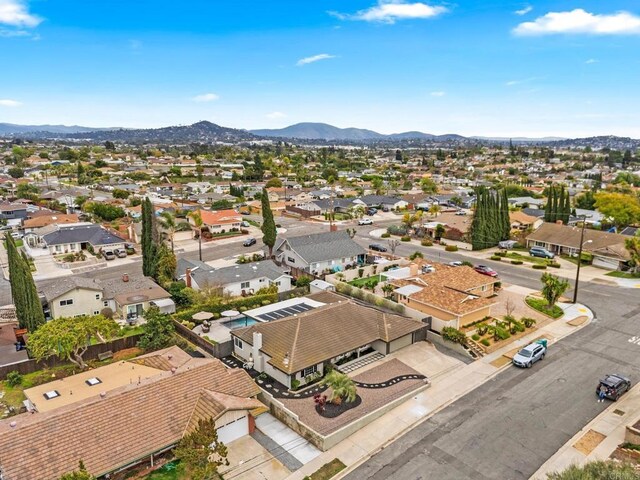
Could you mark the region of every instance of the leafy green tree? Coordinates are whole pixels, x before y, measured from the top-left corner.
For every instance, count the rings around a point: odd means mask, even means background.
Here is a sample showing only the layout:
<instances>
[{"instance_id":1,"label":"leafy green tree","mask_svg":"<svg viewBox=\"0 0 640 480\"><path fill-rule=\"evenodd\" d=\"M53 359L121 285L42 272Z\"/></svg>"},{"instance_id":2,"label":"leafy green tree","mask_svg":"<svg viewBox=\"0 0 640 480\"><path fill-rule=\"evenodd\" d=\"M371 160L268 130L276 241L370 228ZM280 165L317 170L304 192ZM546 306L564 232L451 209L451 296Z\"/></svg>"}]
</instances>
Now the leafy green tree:
<instances>
[{"instance_id":1,"label":"leafy green tree","mask_svg":"<svg viewBox=\"0 0 640 480\"><path fill-rule=\"evenodd\" d=\"M541 277L542 287L541 293L546 300L548 305L548 309L552 309L558 300L566 291L569 287L569 282L566 280L548 273L543 273Z\"/></svg>"},{"instance_id":2,"label":"leafy green tree","mask_svg":"<svg viewBox=\"0 0 640 480\"><path fill-rule=\"evenodd\" d=\"M575 197L575 207L580 209L591 210L595 209L595 202L596 202L593 191L587 189L587 191Z\"/></svg>"},{"instance_id":3,"label":"leafy green tree","mask_svg":"<svg viewBox=\"0 0 640 480\"><path fill-rule=\"evenodd\" d=\"M112 338L119 330L119 325L113 320L100 315L72 317L60 317L48 322L42 326L29 337L29 350L37 361L53 356L68 360L83 369L87 366L83 359L93 337L101 342L105 342Z\"/></svg>"},{"instance_id":4,"label":"leafy green tree","mask_svg":"<svg viewBox=\"0 0 640 480\"><path fill-rule=\"evenodd\" d=\"M283 187L283 183L279 178L275 177L270 179L269 179L265 185L265 188L281 188Z\"/></svg>"},{"instance_id":5,"label":"leafy green tree","mask_svg":"<svg viewBox=\"0 0 640 480\"><path fill-rule=\"evenodd\" d=\"M79 462L79 466L78 470L62 475L59 480L96 480L96 478L87 471L84 464L81 459Z\"/></svg>"},{"instance_id":6,"label":"leafy green tree","mask_svg":"<svg viewBox=\"0 0 640 480\"><path fill-rule=\"evenodd\" d=\"M138 343L139 347L148 352L166 348L174 344L175 327L170 316L161 313L158 307L151 307L144 312L143 316L147 322L143 326L143 333Z\"/></svg>"},{"instance_id":7,"label":"leafy green tree","mask_svg":"<svg viewBox=\"0 0 640 480\"><path fill-rule=\"evenodd\" d=\"M126 215L125 211L120 207L113 205L105 203L97 202L84 202L84 211L91 213L95 215L104 221L110 222L117 219L125 217Z\"/></svg>"},{"instance_id":8,"label":"leafy green tree","mask_svg":"<svg viewBox=\"0 0 640 480\"><path fill-rule=\"evenodd\" d=\"M547 480L640 480L640 474L631 464L608 460L606 461L600 461L590 462L584 465L572 465L560 472L556 472L547 474Z\"/></svg>"},{"instance_id":9,"label":"leafy green tree","mask_svg":"<svg viewBox=\"0 0 640 480\"><path fill-rule=\"evenodd\" d=\"M330 398L331 402L338 404L342 403L343 400L349 403L355 401L357 394L357 390L355 382L347 375L335 370L333 370L325 376L325 378L319 383L329 386L332 390Z\"/></svg>"},{"instance_id":10,"label":"leafy green tree","mask_svg":"<svg viewBox=\"0 0 640 480\"><path fill-rule=\"evenodd\" d=\"M157 255L156 266L155 279L157 283L164 285L170 282L174 279L177 266L177 260L174 252L167 247L163 242L156 246L156 257Z\"/></svg>"},{"instance_id":11,"label":"leafy green tree","mask_svg":"<svg viewBox=\"0 0 640 480\"><path fill-rule=\"evenodd\" d=\"M166 236L170 242L172 253L174 250L174 237L178 227L175 216L172 212L164 210L160 215L158 221L159 225L163 228Z\"/></svg>"},{"instance_id":12,"label":"leafy green tree","mask_svg":"<svg viewBox=\"0 0 640 480\"><path fill-rule=\"evenodd\" d=\"M277 231L267 192L266 189L263 189L261 199L262 214L263 222L261 228L263 235L262 241L269 248L269 258L273 258L273 248L274 248L277 236Z\"/></svg>"},{"instance_id":13,"label":"leafy green tree","mask_svg":"<svg viewBox=\"0 0 640 480\"><path fill-rule=\"evenodd\" d=\"M117 188L113 190L112 195L114 198L121 199L126 199L130 196L130 192L126 191L128 190L120 189Z\"/></svg>"},{"instance_id":14,"label":"leafy green tree","mask_svg":"<svg viewBox=\"0 0 640 480\"><path fill-rule=\"evenodd\" d=\"M15 179L22 178L24 177L24 172L22 168L18 167L12 167L8 169L8 173L11 177Z\"/></svg>"},{"instance_id":15,"label":"leafy green tree","mask_svg":"<svg viewBox=\"0 0 640 480\"><path fill-rule=\"evenodd\" d=\"M471 242L474 250L479 250L492 247L498 244L500 241L509 239L510 233L510 226L508 200L505 190L493 191L484 189L477 193L477 200L471 227Z\"/></svg>"},{"instance_id":16,"label":"leafy green tree","mask_svg":"<svg viewBox=\"0 0 640 480\"><path fill-rule=\"evenodd\" d=\"M11 293L17 316L20 327L28 329L29 333L33 333L46 322L38 293L31 273L31 269L27 260L18 251L14 240L8 232L5 236L5 243L7 251Z\"/></svg>"},{"instance_id":17,"label":"leafy green tree","mask_svg":"<svg viewBox=\"0 0 640 480\"><path fill-rule=\"evenodd\" d=\"M420 186L423 192L427 194L433 194L437 193L438 189L437 185L431 178L427 177L423 177L420 181Z\"/></svg>"},{"instance_id":18,"label":"leafy green tree","mask_svg":"<svg viewBox=\"0 0 640 480\"><path fill-rule=\"evenodd\" d=\"M602 191L595 195L595 206L602 215L609 219L618 227L622 227L638 223L640 222L640 200L636 195L613 192L606 192Z\"/></svg>"},{"instance_id":19,"label":"leafy green tree","mask_svg":"<svg viewBox=\"0 0 640 480\"><path fill-rule=\"evenodd\" d=\"M180 461L179 468L184 478L188 478L191 480L216 480L220 478L218 472L218 467L230 465L227 459L228 450L226 446L220 441L219 442L214 419L208 420L199 420L197 428L192 432L185 435L180 441L173 452L176 459Z\"/></svg>"},{"instance_id":20,"label":"leafy green tree","mask_svg":"<svg viewBox=\"0 0 640 480\"><path fill-rule=\"evenodd\" d=\"M625 247L629 254L631 258L630 262L635 272L640 272L640 237L637 233L634 237L629 238L625 240Z\"/></svg>"}]
</instances>

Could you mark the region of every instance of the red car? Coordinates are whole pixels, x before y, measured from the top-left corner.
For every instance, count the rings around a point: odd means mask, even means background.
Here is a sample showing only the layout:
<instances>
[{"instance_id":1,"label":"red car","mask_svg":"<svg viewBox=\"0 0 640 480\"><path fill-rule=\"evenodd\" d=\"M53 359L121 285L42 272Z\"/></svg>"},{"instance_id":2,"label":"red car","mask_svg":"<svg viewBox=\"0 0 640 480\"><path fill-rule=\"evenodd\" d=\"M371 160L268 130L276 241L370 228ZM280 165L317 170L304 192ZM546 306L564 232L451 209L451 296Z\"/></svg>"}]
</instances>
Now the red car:
<instances>
[{"instance_id":1,"label":"red car","mask_svg":"<svg viewBox=\"0 0 640 480\"><path fill-rule=\"evenodd\" d=\"M498 273L490 267L482 265L477 265L479 266L474 267L474 270L479 273L485 275L492 277L497 277Z\"/></svg>"}]
</instances>

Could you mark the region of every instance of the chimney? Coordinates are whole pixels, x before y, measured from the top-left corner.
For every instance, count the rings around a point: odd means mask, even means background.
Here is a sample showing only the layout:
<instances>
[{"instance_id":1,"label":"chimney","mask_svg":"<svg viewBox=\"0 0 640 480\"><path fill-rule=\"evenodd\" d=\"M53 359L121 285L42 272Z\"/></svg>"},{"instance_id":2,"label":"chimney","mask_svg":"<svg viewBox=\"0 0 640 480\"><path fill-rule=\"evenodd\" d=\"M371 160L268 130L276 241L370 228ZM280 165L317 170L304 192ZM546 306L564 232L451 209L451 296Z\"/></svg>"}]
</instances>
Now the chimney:
<instances>
[{"instance_id":1,"label":"chimney","mask_svg":"<svg viewBox=\"0 0 640 480\"><path fill-rule=\"evenodd\" d=\"M254 363L254 369L257 371L262 372L263 366L263 359L260 350L263 344L262 334L258 332L253 332L253 342L251 355L252 355Z\"/></svg>"},{"instance_id":2,"label":"chimney","mask_svg":"<svg viewBox=\"0 0 640 480\"><path fill-rule=\"evenodd\" d=\"M338 228L337 224L331 223L330 226L330 232L334 232L338 230Z\"/></svg>"},{"instance_id":3,"label":"chimney","mask_svg":"<svg viewBox=\"0 0 640 480\"><path fill-rule=\"evenodd\" d=\"M190 268L187 268L185 272L185 281L186 287L190 288L192 287L191 270Z\"/></svg>"},{"instance_id":4,"label":"chimney","mask_svg":"<svg viewBox=\"0 0 640 480\"><path fill-rule=\"evenodd\" d=\"M419 266L415 263L411 263L409 267L410 271L410 276L414 277L418 275Z\"/></svg>"},{"instance_id":5,"label":"chimney","mask_svg":"<svg viewBox=\"0 0 640 480\"><path fill-rule=\"evenodd\" d=\"M123 273L122 277L122 281L125 282L125 283L129 281L129 278L128 273Z\"/></svg>"}]
</instances>

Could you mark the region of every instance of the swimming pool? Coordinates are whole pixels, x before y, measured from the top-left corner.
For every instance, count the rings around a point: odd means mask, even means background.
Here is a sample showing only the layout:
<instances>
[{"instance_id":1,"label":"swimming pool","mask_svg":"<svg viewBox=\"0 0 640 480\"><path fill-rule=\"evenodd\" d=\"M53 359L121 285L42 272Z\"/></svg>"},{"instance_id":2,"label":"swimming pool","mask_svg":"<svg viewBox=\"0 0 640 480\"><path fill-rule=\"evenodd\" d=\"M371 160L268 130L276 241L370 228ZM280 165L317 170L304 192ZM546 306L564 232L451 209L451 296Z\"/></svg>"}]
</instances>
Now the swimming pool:
<instances>
[{"instance_id":1,"label":"swimming pool","mask_svg":"<svg viewBox=\"0 0 640 480\"><path fill-rule=\"evenodd\" d=\"M252 318L248 317L243 317L245 318L240 318L232 320L224 321L222 323L223 325L231 330L236 330L234 329L242 328L253 325L259 322Z\"/></svg>"}]
</instances>

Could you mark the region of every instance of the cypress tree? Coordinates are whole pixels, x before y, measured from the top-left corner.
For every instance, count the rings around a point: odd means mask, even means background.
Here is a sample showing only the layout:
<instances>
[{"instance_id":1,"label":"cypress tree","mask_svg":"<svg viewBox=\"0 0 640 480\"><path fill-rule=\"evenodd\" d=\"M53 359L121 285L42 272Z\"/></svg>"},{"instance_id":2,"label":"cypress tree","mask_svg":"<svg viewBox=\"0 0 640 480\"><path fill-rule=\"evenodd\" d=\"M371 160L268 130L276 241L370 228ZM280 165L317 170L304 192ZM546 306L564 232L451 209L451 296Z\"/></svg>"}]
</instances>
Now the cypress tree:
<instances>
[{"instance_id":1,"label":"cypress tree","mask_svg":"<svg viewBox=\"0 0 640 480\"><path fill-rule=\"evenodd\" d=\"M508 197L506 189L502 189L501 194L502 201L501 212L501 232L502 234L500 240L507 240L510 238L511 230L511 224L509 214L509 204Z\"/></svg>"},{"instance_id":2,"label":"cypress tree","mask_svg":"<svg viewBox=\"0 0 640 480\"><path fill-rule=\"evenodd\" d=\"M154 232L155 228L153 207L149 198L147 196L142 204L142 234L141 243L143 259L143 275L155 278L157 270L157 260L156 253L157 233Z\"/></svg>"},{"instance_id":3,"label":"cypress tree","mask_svg":"<svg viewBox=\"0 0 640 480\"><path fill-rule=\"evenodd\" d=\"M545 207L544 221L546 222L550 222L551 216L552 199L553 191L552 187L549 187L547 197L547 201Z\"/></svg>"},{"instance_id":4,"label":"cypress tree","mask_svg":"<svg viewBox=\"0 0 640 480\"><path fill-rule=\"evenodd\" d=\"M276 227L272 211L271 210L267 190L263 189L261 197L261 205L263 221L261 229L264 235L262 240L269 250L269 257L273 257L273 249L275 245L277 234Z\"/></svg>"}]
</instances>

